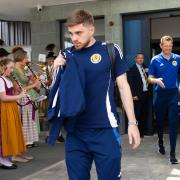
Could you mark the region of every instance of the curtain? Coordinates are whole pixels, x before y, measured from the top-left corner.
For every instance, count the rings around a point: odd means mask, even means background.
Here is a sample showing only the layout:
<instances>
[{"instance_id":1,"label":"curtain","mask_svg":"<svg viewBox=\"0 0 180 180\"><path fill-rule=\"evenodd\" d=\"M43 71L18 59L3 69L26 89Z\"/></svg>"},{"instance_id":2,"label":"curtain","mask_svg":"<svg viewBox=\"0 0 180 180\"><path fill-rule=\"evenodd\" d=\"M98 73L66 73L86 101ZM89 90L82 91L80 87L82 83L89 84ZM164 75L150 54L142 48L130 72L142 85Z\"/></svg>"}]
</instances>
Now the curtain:
<instances>
[{"instance_id":1,"label":"curtain","mask_svg":"<svg viewBox=\"0 0 180 180\"><path fill-rule=\"evenodd\" d=\"M6 42L4 43L8 46L23 45L30 45L31 43L31 29L30 24L29 22L25 22L9 21L0 21L0 38Z\"/></svg>"}]
</instances>

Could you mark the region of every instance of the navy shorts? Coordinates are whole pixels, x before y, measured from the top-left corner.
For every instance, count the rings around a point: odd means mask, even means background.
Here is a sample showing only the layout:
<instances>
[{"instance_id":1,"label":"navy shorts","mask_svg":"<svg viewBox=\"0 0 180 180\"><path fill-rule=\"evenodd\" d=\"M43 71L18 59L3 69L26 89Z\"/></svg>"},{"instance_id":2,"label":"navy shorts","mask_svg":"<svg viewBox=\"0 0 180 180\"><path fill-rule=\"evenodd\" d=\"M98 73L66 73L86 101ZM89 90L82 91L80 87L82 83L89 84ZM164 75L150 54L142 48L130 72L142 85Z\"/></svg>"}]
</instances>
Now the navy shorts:
<instances>
[{"instance_id":1,"label":"navy shorts","mask_svg":"<svg viewBox=\"0 0 180 180\"><path fill-rule=\"evenodd\" d=\"M98 129L77 129L72 133L68 133L66 139L65 150L66 158L66 163L69 179L70 180L90 180L90 172L93 160L94 161L96 168L98 180L121 180L121 138L117 128L100 128Z\"/></svg>"}]
</instances>

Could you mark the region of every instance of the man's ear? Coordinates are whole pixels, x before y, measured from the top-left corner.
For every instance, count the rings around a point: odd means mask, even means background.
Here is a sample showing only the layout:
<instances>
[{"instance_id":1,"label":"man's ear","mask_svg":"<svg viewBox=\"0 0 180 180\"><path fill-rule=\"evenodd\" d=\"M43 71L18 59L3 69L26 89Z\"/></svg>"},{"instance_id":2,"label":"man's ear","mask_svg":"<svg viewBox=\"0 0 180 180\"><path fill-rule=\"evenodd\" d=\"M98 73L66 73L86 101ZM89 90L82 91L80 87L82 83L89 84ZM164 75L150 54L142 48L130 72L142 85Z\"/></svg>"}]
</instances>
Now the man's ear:
<instances>
[{"instance_id":1,"label":"man's ear","mask_svg":"<svg viewBox=\"0 0 180 180\"><path fill-rule=\"evenodd\" d=\"M95 30L95 26L91 26L90 29L92 36L94 34Z\"/></svg>"}]
</instances>

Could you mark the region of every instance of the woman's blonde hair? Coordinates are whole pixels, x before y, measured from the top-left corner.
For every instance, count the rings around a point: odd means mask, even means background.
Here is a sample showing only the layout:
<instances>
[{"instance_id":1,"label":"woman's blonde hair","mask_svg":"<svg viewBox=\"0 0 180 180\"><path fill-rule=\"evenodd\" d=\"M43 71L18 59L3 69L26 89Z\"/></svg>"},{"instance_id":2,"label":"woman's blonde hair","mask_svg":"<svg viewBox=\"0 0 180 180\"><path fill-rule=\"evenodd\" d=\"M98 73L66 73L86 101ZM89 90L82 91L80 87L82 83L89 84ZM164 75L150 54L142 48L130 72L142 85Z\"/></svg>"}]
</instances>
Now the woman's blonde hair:
<instances>
[{"instance_id":1,"label":"woman's blonde hair","mask_svg":"<svg viewBox=\"0 0 180 180\"><path fill-rule=\"evenodd\" d=\"M7 65L12 62L14 63L14 61L8 58L6 58L0 61L0 75L3 75L5 70L6 70Z\"/></svg>"}]
</instances>

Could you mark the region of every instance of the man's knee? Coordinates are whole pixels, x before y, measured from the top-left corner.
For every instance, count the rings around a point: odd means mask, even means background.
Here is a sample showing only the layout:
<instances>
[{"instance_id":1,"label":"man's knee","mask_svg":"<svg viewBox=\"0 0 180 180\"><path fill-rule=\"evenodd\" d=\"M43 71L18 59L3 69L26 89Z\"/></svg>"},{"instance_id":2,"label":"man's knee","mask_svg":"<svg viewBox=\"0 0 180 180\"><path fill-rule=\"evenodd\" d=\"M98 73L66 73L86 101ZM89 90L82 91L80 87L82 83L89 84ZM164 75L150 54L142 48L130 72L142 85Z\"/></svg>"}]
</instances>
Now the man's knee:
<instances>
[{"instance_id":1,"label":"man's knee","mask_svg":"<svg viewBox=\"0 0 180 180\"><path fill-rule=\"evenodd\" d=\"M107 156L104 160L97 160L95 161L97 173L98 175L98 179L101 180L120 180L121 178L121 154L117 155L111 155Z\"/></svg>"},{"instance_id":2,"label":"man's knee","mask_svg":"<svg viewBox=\"0 0 180 180\"><path fill-rule=\"evenodd\" d=\"M82 156L73 155L70 153L66 153L66 164L69 180L90 180L90 172L92 161L90 157L87 157L83 156L84 158L80 157Z\"/></svg>"}]
</instances>

